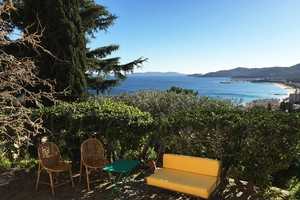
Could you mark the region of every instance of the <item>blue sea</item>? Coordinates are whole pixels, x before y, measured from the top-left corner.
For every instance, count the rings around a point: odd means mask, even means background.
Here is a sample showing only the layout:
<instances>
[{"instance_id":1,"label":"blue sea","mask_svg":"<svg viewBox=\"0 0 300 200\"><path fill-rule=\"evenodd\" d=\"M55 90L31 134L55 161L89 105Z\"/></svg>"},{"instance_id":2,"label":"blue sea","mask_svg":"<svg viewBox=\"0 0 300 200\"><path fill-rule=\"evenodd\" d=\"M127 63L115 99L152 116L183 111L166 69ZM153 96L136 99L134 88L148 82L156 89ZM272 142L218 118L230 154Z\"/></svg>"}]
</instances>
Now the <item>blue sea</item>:
<instances>
[{"instance_id":1,"label":"blue sea","mask_svg":"<svg viewBox=\"0 0 300 200\"><path fill-rule=\"evenodd\" d=\"M126 92L131 93L136 92L140 90L148 90L152 89L157 90L168 90L171 86L175 86L186 89L191 89L195 91L198 91L199 95L209 96L214 97L220 97L230 99L242 99L243 103L251 101L255 99L261 99L274 98L281 99L289 93L288 91L271 83L260 83L240 82L236 82L227 84L219 83L222 81L227 81L231 78L203 78L205 77L198 78L194 77L190 77L184 74L167 74L149 75L140 73L136 74L128 75L128 79L126 80L119 86L109 93L113 95Z\"/></svg>"}]
</instances>

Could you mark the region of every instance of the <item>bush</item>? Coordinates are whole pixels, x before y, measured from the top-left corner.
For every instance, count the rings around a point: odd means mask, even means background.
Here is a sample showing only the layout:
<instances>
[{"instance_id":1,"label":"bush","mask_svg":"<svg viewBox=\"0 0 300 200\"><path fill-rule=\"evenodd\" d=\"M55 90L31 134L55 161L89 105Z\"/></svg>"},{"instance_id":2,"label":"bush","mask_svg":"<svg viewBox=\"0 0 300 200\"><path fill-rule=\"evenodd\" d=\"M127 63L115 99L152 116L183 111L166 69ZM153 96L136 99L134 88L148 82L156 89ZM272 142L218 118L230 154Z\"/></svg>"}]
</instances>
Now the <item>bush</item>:
<instances>
[{"instance_id":1,"label":"bush","mask_svg":"<svg viewBox=\"0 0 300 200\"><path fill-rule=\"evenodd\" d=\"M8 169L6 168L11 168L12 163L7 159L3 159L3 157L0 161L0 170L1 168Z\"/></svg>"},{"instance_id":2,"label":"bush","mask_svg":"<svg viewBox=\"0 0 300 200\"><path fill-rule=\"evenodd\" d=\"M43 125L50 131L44 135L39 135L36 139L41 140L42 136L47 136L48 139L58 144L63 155L67 155L68 158L74 161L80 161L80 147L82 142L86 139L93 136L99 139L104 145L109 160L123 157L125 156L130 157L129 152L141 151L143 146L143 142L149 135L153 127L153 120L149 113L141 111L137 108L120 103L116 103L106 99L103 103L92 103L85 102L83 103L63 104L55 106L42 108L34 111L36 117L42 115Z\"/></svg>"},{"instance_id":3,"label":"bush","mask_svg":"<svg viewBox=\"0 0 300 200\"><path fill-rule=\"evenodd\" d=\"M195 92L191 89L184 89L174 86L173 86L168 90L166 91L169 92L174 92L178 94L180 93L187 94L192 94L196 96L198 96L198 91Z\"/></svg>"},{"instance_id":4,"label":"bush","mask_svg":"<svg viewBox=\"0 0 300 200\"><path fill-rule=\"evenodd\" d=\"M291 195L291 200L295 200L300 199L300 161L299 156L292 164L288 169L285 169L278 172L273 175L272 174L273 178L272 184L277 187L290 191Z\"/></svg>"},{"instance_id":5,"label":"bush","mask_svg":"<svg viewBox=\"0 0 300 200\"><path fill-rule=\"evenodd\" d=\"M204 108L218 108L223 107L232 108L236 108L240 106L240 102L235 101L228 99L217 98L204 96L199 97L193 93L189 92L183 92L186 90L180 91L180 87L175 91L164 91L150 90L146 91L142 90L138 92L134 93L126 93L113 96L97 96L90 100L92 102L102 102L106 99L110 99L117 102L123 102L127 105L133 106L138 108L143 111L150 112L152 117L156 118L163 114L171 114L169 113L185 110Z\"/></svg>"},{"instance_id":6,"label":"bush","mask_svg":"<svg viewBox=\"0 0 300 200\"><path fill-rule=\"evenodd\" d=\"M291 163L299 151L299 138L300 116L296 114L290 114L278 111L268 111L264 109L254 109L249 111L226 109L202 109L172 113L165 119L163 128L165 136L192 138L221 142L223 155L224 176L229 175L234 178L237 185L243 193L243 197L252 194L254 186L265 188L271 185L271 174L285 168L289 167ZM247 187L243 185L240 180L248 181Z\"/></svg>"}]
</instances>

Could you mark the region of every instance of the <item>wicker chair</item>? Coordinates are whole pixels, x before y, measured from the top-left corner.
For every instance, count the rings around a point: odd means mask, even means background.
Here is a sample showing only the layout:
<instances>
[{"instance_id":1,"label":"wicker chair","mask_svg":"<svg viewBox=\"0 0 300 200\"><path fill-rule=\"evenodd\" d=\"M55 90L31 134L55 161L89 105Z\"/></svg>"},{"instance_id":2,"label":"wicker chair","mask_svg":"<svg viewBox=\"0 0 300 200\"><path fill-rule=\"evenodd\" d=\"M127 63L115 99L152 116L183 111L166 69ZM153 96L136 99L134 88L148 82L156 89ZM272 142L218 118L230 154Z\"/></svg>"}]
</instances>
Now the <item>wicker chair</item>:
<instances>
[{"instance_id":1,"label":"wicker chair","mask_svg":"<svg viewBox=\"0 0 300 200\"><path fill-rule=\"evenodd\" d=\"M103 177L103 171L102 169L109 164L108 160L104 157L104 154L103 147L100 141L96 139L88 139L82 143L81 148L81 155L80 174L79 183L81 182L82 170L83 165L85 166L87 179L88 191L90 191L90 188L89 183L95 182L97 181L104 180ZM100 168L101 179L93 181L90 181L88 168L96 169ZM108 175L109 177L105 179L109 179L111 185L111 178L109 173Z\"/></svg>"},{"instance_id":2,"label":"wicker chair","mask_svg":"<svg viewBox=\"0 0 300 200\"><path fill-rule=\"evenodd\" d=\"M52 172L55 172L56 177L56 183L58 183L58 178L59 172L69 171L72 187L74 188L73 178L72 177L71 164L68 163L62 160L59 149L56 144L55 144L51 142L47 142L42 144L41 144L38 149L39 161L38 174L36 186L36 191L38 190L38 186L40 178L40 174L42 170L46 170L48 173L50 177L50 184L42 181L40 183L46 184L51 186L52 192L53 196L54 194L54 188ZM59 186L68 182L70 181L66 181L54 187Z\"/></svg>"}]
</instances>

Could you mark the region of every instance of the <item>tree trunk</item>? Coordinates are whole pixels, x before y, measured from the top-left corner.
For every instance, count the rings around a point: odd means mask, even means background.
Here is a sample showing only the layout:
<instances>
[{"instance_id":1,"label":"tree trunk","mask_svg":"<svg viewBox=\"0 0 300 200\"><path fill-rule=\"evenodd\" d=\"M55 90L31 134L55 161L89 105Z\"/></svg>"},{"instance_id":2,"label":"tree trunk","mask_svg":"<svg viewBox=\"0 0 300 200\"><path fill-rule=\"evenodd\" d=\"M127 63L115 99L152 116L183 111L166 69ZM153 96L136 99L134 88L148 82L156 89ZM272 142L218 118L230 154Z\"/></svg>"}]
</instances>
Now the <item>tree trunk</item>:
<instances>
[{"instance_id":1,"label":"tree trunk","mask_svg":"<svg viewBox=\"0 0 300 200\"><path fill-rule=\"evenodd\" d=\"M150 142L148 139L144 144L144 146L142 152L139 156L138 158L141 159L145 160L145 158L148 148L150 144Z\"/></svg>"},{"instance_id":2,"label":"tree trunk","mask_svg":"<svg viewBox=\"0 0 300 200\"><path fill-rule=\"evenodd\" d=\"M124 148L121 147L121 150L119 155L119 159L123 159L125 151Z\"/></svg>"}]
</instances>

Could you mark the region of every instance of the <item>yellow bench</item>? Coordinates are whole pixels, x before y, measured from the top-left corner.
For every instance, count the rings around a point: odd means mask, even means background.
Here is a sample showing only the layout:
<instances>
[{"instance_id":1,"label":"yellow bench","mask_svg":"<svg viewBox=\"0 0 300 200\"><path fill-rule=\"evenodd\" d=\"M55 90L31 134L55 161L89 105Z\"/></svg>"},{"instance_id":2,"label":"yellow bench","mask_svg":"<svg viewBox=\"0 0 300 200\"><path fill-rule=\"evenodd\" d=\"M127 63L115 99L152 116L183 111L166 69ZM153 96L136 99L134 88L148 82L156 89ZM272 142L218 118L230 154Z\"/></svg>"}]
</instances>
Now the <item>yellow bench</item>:
<instances>
[{"instance_id":1,"label":"yellow bench","mask_svg":"<svg viewBox=\"0 0 300 200\"><path fill-rule=\"evenodd\" d=\"M221 162L216 160L205 158L196 157L180 155L170 154L163 154L163 168L159 170L147 178L147 185L149 185L167 189L188 194L196 196L203 198L208 199L220 183Z\"/></svg>"}]
</instances>

